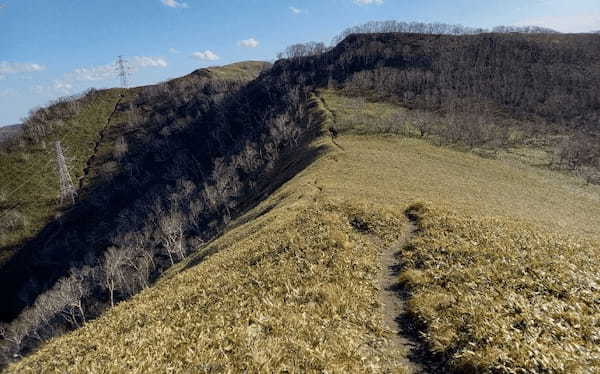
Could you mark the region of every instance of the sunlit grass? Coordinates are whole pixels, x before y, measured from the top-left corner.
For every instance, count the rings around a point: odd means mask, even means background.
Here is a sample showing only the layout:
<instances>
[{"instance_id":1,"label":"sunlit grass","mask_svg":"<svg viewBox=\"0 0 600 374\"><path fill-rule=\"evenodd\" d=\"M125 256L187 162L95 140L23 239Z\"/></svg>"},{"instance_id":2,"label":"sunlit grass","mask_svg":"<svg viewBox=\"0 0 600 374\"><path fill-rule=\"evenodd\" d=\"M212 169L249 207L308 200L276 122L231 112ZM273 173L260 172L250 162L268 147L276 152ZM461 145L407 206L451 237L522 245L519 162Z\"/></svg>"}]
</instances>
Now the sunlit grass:
<instances>
[{"instance_id":1,"label":"sunlit grass","mask_svg":"<svg viewBox=\"0 0 600 374\"><path fill-rule=\"evenodd\" d=\"M399 279L411 289L409 310L425 327L424 338L432 350L445 354L450 358L450 366L460 371L535 372L559 372L578 373L595 372L600 369L600 328L598 324L600 288L600 243L563 233L549 233L531 227L527 222L497 217L475 218L417 204L412 211L419 217L420 233L402 253L404 271Z\"/></svg>"}]
</instances>

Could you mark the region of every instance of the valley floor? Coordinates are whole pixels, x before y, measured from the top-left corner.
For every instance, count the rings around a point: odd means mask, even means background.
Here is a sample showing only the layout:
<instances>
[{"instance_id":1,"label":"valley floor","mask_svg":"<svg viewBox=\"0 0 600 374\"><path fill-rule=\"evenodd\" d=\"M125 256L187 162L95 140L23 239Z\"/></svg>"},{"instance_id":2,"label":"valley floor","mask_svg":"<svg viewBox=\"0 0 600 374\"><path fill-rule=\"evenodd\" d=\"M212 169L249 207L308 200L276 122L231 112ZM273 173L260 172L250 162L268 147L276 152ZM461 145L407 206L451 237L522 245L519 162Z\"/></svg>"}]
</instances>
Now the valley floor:
<instances>
[{"instance_id":1,"label":"valley floor","mask_svg":"<svg viewBox=\"0 0 600 374\"><path fill-rule=\"evenodd\" d=\"M419 140L395 136L343 135L333 145L328 137L317 138L312 147L326 146L329 151L235 223L224 235L201 248L187 260L170 270L155 286L122 303L79 330L49 342L36 353L7 369L12 373L43 372L284 372L408 372L420 367L398 340L380 302L381 253L403 239L410 222L405 213L416 220L418 230L408 245L397 248L402 271L398 279L407 289L407 316L424 332L418 344L437 354L444 369L505 372L517 369L584 372L586 367L599 367L600 331L598 325L600 288L599 247L600 190L572 178L537 169L436 147ZM329 93L324 96L338 123L343 123L347 110Z\"/></svg>"}]
</instances>

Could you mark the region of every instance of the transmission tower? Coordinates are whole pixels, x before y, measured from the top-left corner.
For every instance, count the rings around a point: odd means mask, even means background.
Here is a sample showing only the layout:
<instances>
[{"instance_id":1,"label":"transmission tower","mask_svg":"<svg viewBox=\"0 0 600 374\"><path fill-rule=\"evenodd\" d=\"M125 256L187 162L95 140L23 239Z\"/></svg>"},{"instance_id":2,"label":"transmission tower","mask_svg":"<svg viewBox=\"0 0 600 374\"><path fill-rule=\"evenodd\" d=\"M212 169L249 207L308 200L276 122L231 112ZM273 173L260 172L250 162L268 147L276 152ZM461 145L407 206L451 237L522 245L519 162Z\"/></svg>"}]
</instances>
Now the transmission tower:
<instances>
[{"instance_id":1,"label":"transmission tower","mask_svg":"<svg viewBox=\"0 0 600 374\"><path fill-rule=\"evenodd\" d=\"M60 180L60 203L61 206L66 199L70 199L73 204L75 201L75 197L77 193L71 179L68 168L66 160L63 153L62 147L60 141L55 141L55 148L58 172Z\"/></svg>"},{"instance_id":2,"label":"transmission tower","mask_svg":"<svg viewBox=\"0 0 600 374\"><path fill-rule=\"evenodd\" d=\"M127 89L128 87L128 83L129 69L127 60L124 59L123 56L119 56L117 62L117 66L118 74L120 78L121 82L121 87Z\"/></svg>"}]
</instances>

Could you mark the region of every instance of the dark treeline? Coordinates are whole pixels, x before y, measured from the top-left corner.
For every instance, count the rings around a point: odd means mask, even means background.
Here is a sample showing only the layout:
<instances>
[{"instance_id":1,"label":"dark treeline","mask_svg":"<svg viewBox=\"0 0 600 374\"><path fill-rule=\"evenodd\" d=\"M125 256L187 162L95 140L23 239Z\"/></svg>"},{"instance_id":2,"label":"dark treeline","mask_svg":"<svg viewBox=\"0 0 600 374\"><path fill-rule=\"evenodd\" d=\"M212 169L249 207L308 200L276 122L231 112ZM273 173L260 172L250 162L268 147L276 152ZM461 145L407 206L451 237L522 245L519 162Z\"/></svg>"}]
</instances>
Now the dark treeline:
<instances>
[{"instance_id":1,"label":"dark treeline","mask_svg":"<svg viewBox=\"0 0 600 374\"><path fill-rule=\"evenodd\" d=\"M431 35L471 35L487 33L514 33L537 34L555 34L559 32L549 28L534 26L498 26L491 29L466 27L462 25L441 23L403 22L392 20L387 21L373 21L363 24L347 28L339 34L333 38L333 45L337 45L349 36L353 34L396 33L409 33ZM322 42L310 41L312 42L301 43L290 45L282 52L277 55L278 59L286 59L318 55L327 52L333 48Z\"/></svg>"},{"instance_id":2,"label":"dark treeline","mask_svg":"<svg viewBox=\"0 0 600 374\"><path fill-rule=\"evenodd\" d=\"M350 35L355 34L384 33L410 33L421 34L444 35L472 35L486 33L542 33L546 34L553 33L558 33L558 31L548 28L536 26L498 26L491 29L470 27L457 24L413 22L404 22L392 20L386 21L373 21L363 24L347 28L333 39L333 43L337 44Z\"/></svg>"}]
</instances>

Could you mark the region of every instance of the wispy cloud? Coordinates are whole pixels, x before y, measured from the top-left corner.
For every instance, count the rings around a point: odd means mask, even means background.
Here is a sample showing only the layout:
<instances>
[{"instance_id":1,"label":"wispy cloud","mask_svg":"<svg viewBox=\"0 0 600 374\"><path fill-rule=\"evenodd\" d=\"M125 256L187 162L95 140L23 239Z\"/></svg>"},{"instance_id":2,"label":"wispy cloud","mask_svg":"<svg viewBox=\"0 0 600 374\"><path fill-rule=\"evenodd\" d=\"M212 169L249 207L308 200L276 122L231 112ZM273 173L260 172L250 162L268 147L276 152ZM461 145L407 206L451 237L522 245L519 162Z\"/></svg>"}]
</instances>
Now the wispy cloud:
<instances>
[{"instance_id":1,"label":"wispy cloud","mask_svg":"<svg viewBox=\"0 0 600 374\"><path fill-rule=\"evenodd\" d=\"M162 4L163 4L166 6L174 8L189 8L188 4L184 2L180 2L175 0L161 0Z\"/></svg>"},{"instance_id":2,"label":"wispy cloud","mask_svg":"<svg viewBox=\"0 0 600 374\"><path fill-rule=\"evenodd\" d=\"M60 81L55 81L53 86L53 90L56 92L64 94L68 94L73 92L73 85L69 83Z\"/></svg>"},{"instance_id":3,"label":"wispy cloud","mask_svg":"<svg viewBox=\"0 0 600 374\"><path fill-rule=\"evenodd\" d=\"M537 17L522 20L516 24L519 25L531 25L551 28L563 32L571 32L575 33L580 32L588 32L600 29L600 13L583 13L579 14L565 15L559 16Z\"/></svg>"},{"instance_id":4,"label":"wispy cloud","mask_svg":"<svg viewBox=\"0 0 600 374\"><path fill-rule=\"evenodd\" d=\"M63 80L68 82L81 81L96 81L112 79L116 78L117 72L116 65L114 64L99 65L90 67L85 67L79 68L65 74ZM168 66L168 62L163 57L141 56L134 56L128 59L127 66L130 72L134 72L144 68L156 67L163 68Z\"/></svg>"},{"instance_id":5,"label":"wispy cloud","mask_svg":"<svg viewBox=\"0 0 600 374\"><path fill-rule=\"evenodd\" d=\"M115 77L116 75L115 65L112 64L108 65L101 65L97 66L87 67L78 68L70 72L64 74L64 79L71 81L95 81L111 79Z\"/></svg>"},{"instance_id":6,"label":"wispy cloud","mask_svg":"<svg viewBox=\"0 0 600 374\"><path fill-rule=\"evenodd\" d=\"M36 94L71 94L76 90L78 86L84 83L114 80L118 76L116 63L78 68L66 73L59 79L54 80L50 85L36 85L31 88L31 91ZM127 66L129 72L134 72L148 68L164 68L168 66L167 60L162 57L144 56L133 56L128 59Z\"/></svg>"},{"instance_id":7,"label":"wispy cloud","mask_svg":"<svg viewBox=\"0 0 600 374\"><path fill-rule=\"evenodd\" d=\"M238 41L238 45L245 47L252 48L256 48L261 43L253 37L239 42Z\"/></svg>"},{"instance_id":8,"label":"wispy cloud","mask_svg":"<svg viewBox=\"0 0 600 374\"><path fill-rule=\"evenodd\" d=\"M46 67L42 65L34 63L25 63L5 61L0 61L0 77L3 77L7 75L16 74L36 72L41 71L46 69Z\"/></svg>"},{"instance_id":9,"label":"wispy cloud","mask_svg":"<svg viewBox=\"0 0 600 374\"><path fill-rule=\"evenodd\" d=\"M140 56L135 56L131 58L129 63L133 69L136 69L150 67L167 67L168 65L167 61L163 57Z\"/></svg>"},{"instance_id":10,"label":"wispy cloud","mask_svg":"<svg viewBox=\"0 0 600 374\"><path fill-rule=\"evenodd\" d=\"M213 52L209 50L207 50L203 52L196 52L192 53L192 57L198 60L213 61L218 60L220 57Z\"/></svg>"},{"instance_id":11,"label":"wispy cloud","mask_svg":"<svg viewBox=\"0 0 600 374\"><path fill-rule=\"evenodd\" d=\"M360 5L372 5L370 4L380 5L384 3L384 0L354 0L354 3Z\"/></svg>"},{"instance_id":12,"label":"wispy cloud","mask_svg":"<svg viewBox=\"0 0 600 374\"><path fill-rule=\"evenodd\" d=\"M175 54L179 54L182 52L178 50L179 49L173 48L169 48L169 53Z\"/></svg>"},{"instance_id":13,"label":"wispy cloud","mask_svg":"<svg viewBox=\"0 0 600 374\"><path fill-rule=\"evenodd\" d=\"M292 13L296 14L300 14L304 12L302 9L292 6L290 6L289 9Z\"/></svg>"},{"instance_id":14,"label":"wispy cloud","mask_svg":"<svg viewBox=\"0 0 600 374\"><path fill-rule=\"evenodd\" d=\"M55 95L57 94L62 95L66 95L74 93L75 88L74 88L73 84L67 82L62 80L55 80L52 84L48 85L35 85L31 87L31 91L35 94L44 95Z\"/></svg>"}]
</instances>

